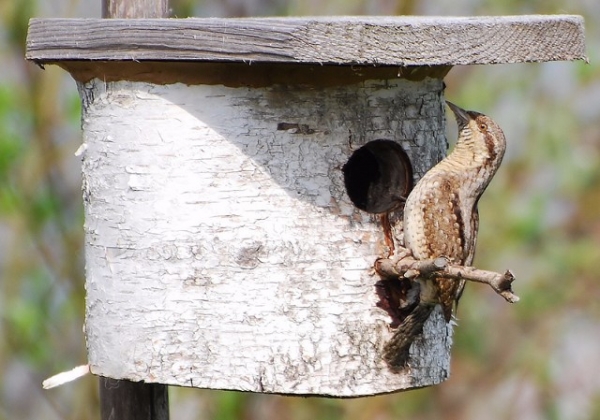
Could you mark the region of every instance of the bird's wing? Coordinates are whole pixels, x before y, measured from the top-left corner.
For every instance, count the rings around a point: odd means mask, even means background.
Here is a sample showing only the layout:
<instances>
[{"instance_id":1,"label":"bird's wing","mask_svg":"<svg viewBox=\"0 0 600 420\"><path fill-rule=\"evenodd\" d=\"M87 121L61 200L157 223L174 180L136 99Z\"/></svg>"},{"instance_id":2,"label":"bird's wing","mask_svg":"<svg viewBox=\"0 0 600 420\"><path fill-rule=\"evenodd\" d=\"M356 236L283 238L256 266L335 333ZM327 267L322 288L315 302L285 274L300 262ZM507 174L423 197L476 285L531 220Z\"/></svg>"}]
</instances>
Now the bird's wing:
<instances>
[{"instance_id":1,"label":"bird's wing","mask_svg":"<svg viewBox=\"0 0 600 420\"><path fill-rule=\"evenodd\" d=\"M465 250L466 257L463 265L467 266L471 266L473 262L475 254L477 240L477 236L479 225L479 217L477 205L476 205L473 210L471 217L471 229L472 237L470 241L468 241L468 246ZM460 280L456 292L456 298L455 296L456 307L463 293L466 282L465 280Z\"/></svg>"},{"instance_id":2,"label":"bird's wing","mask_svg":"<svg viewBox=\"0 0 600 420\"><path fill-rule=\"evenodd\" d=\"M426 192L424 205L421 207L424 220L424 233L426 240L426 258L447 257L454 263L462 264L465 258L464 245L466 241L464 225L465 221L460 198L452 189L453 180L441 178L438 182L438 188L430 189Z\"/></svg>"},{"instance_id":3,"label":"bird's wing","mask_svg":"<svg viewBox=\"0 0 600 420\"><path fill-rule=\"evenodd\" d=\"M479 219L478 208L475 204L471 217L471 237L469 241L466 241L468 245L465 250L465 259L463 265L467 266L471 266L473 262L476 248L478 231L479 227Z\"/></svg>"},{"instance_id":4,"label":"bird's wing","mask_svg":"<svg viewBox=\"0 0 600 420\"><path fill-rule=\"evenodd\" d=\"M445 257L455 264L463 264L467 258L466 247L471 239L465 236L472 232L471 217L469 206L462 202L460 196L455 190L457 181L447 174L434 179L435 188L424 188L420 210L423 220L422 227L425 240L420 243L419 258L430 258ZM438 297L444 311L445 318L449 322L457 298L464 287L464 283L444 278L439 278L435 280L438 290Z\"/></svg>"}]
</instances>

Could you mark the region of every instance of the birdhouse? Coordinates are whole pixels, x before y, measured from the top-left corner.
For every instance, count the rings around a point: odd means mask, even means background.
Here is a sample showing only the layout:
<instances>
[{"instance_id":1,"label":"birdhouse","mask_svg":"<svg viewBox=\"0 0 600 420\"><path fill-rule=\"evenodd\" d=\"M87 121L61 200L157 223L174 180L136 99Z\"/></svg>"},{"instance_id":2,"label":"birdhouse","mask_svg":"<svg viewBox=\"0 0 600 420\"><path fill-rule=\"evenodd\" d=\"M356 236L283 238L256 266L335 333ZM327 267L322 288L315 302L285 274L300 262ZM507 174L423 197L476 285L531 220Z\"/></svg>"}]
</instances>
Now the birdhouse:
<instances>
[{"instance_id":1,"label":"birdhouse","mask_svg":"<svg viewBox=\"0 0 600 420\"><path fill-rule=\"evenodd\" d=\"M83 141L81 149L85 214L86 298L85 332L91 373L110 378L193 387L273 393L348 397L379 394L436 384L449 377L452 331L438 307L427 321L420 338L412 344L407 369L392 370L380 356L394 329L392 317L381 302L380 278L373 271L375 261L391 252L378 214L388 212L392 231L399 225L394 205L405 190L446 154L444 79L451 66L584 59L583 20L575 15L466 18L384 17L215 19L31 19L27 44L27 58L42 65L57 64L73 75L81 95Z\"/></svg>"}]
</instances>

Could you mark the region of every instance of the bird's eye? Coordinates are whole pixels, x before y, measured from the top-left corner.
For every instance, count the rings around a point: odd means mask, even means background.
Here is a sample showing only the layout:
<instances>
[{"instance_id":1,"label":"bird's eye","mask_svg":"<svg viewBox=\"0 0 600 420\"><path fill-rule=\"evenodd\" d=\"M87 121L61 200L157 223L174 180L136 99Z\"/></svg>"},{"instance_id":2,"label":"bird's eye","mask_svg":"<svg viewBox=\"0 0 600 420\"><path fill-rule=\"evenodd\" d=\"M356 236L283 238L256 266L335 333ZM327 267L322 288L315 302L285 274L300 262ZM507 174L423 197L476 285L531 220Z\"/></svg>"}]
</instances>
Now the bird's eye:
<instances>
[{"instance_id":1,"label":"bird's eye","mask_svg":"<svg viewBox=\"0 0 600 420\"><path fill-rule=\"evenodd\" d=\"M483 131L486 131L488 128L487 124L483 123L479 123L479 129Z\"/></svg>"}]
</instances>

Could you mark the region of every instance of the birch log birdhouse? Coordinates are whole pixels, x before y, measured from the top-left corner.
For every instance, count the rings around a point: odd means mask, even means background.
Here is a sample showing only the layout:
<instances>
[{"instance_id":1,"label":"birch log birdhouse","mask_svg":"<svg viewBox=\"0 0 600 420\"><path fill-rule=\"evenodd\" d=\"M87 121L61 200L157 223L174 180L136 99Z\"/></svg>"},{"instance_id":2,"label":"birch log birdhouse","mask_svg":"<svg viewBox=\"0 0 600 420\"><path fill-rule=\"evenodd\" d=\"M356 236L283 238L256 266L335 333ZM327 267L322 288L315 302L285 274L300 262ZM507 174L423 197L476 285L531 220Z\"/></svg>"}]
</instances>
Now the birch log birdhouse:
<instances>
[{"instance_id":1,"label":"birch log birdhouse","mask_svg":"<svg viewBox=\"0 0 600 420\"><path fill-rule=\"evenodd\" d=\"M58 64L75 78L82 100L82 165L85 212L86 302L85 332L91 373L111 378L194 387L273 393L348 397L386 393L436 384L448 378L452 332L438 307L410 349L410 369L393 372L382 359L382 349L393 333L391 316L381 305L373 262L390 252L378 214L399 199L388 191L405 188L446 155L444 88L443 78L453 65L583 59L583 20L575 15L477 18L360 18L162 19L34 19L30 22L26 57L42 65ZM387 182L383 192L368 189L375 178ZM394 230L399 219L392 210L389 222Z\"/></svg>"}]
</instances>

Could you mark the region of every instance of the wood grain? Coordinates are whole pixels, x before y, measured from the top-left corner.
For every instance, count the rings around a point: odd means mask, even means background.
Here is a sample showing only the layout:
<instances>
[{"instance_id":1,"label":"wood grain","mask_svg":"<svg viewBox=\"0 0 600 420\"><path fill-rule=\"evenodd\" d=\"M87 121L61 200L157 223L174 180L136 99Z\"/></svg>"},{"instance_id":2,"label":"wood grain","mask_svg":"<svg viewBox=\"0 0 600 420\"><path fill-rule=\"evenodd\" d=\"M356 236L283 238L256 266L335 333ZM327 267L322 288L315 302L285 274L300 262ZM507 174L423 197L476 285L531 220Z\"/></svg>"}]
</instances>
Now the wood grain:
<instances>
[{"instance_id":1,"label":"wood grain","mask_svg":"<svg viewBox=\"0 0 600 420\"><path fill-rule=\"evenodd\" d=\"M168 0L102 0L102 18L165 18L169 16L169 7Z\"/></svg>"},{"instance_id":2,"label":"wood grain","mask_svg":"<svg viewBox=\"0 0 600 420\"><path fill-rule=\"evenodd\" d=\"M203 61L344 64L411 66L487 64L585 59L584 25L582 16L568 15L530 15L497 17L342 17L320 18L246 18L230 19L212 18L166 19L31 19L28 32L26 58L41 63L55 62L63 60L132 60Z\"/></svg>"}]
</instances>

